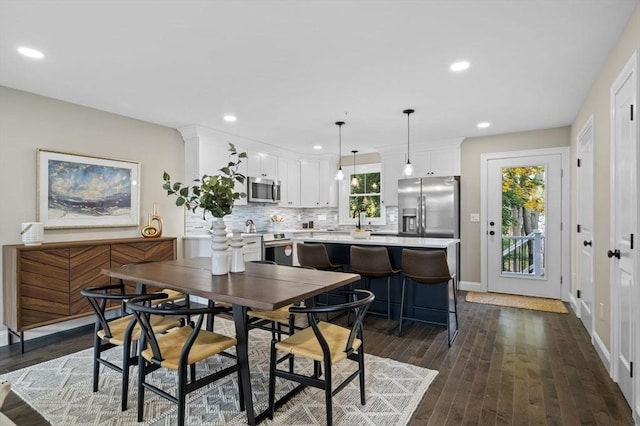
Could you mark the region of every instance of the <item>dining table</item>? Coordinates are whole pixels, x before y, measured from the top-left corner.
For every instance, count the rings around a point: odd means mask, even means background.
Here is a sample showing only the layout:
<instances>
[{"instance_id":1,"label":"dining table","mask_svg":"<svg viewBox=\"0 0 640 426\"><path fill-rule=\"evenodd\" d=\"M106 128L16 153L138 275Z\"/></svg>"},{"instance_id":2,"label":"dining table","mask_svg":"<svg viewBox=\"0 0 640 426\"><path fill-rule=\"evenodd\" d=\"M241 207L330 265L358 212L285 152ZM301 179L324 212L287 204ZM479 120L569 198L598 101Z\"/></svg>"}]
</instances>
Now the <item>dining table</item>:
<instances>
[{"instance_id":1,"label":"dining table","mask_svg":"<svg viewBox=\"0 0 640 426\"><path fill-rule=\"evenodd\" d=\"M313 303L313 298L330 290L337 289L360 279L360 275L351 273L333 272L278 265L246 262L244 272L215 275L211 274L211 257L200 257L167 261L134 264L130 264L125 267L105 268L100 272L113 278L134 282L141 285L172 289L187 294L218 302L225 302L232 305L232 313L235 326L237 345L236 350L248 424L253 425L266 418L268 414L266 410L257 415L254 409L251 385L248 352L248 334L247 313L248 309L275 310L291 304L300 302Z\"/></svg>"}]
</instances>

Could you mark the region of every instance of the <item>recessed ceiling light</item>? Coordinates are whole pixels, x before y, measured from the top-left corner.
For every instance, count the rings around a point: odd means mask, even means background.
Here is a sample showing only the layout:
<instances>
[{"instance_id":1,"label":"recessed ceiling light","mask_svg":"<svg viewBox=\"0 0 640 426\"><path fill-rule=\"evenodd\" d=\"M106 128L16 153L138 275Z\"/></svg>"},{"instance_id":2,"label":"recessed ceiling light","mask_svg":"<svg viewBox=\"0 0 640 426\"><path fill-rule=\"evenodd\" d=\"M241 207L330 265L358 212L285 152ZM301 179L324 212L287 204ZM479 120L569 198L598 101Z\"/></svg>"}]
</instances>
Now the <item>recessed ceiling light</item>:
<instances>
[{"instance_id":1,"label":"recessed ceiling light","mask_svg":"<svg viewBox=\"0 0 640 426\"><path fill-rule=\"evenodd\" d=\"M233 115L225 115L223 118L224 121L229 122L235 122L237 121L237 117Z\"/></svg>"},{"instance_id":2,"label":"recessed ceiling light","mask_svg":"<svg viewBox=\"0 0 640 426\"><path fill-rule=\"evenodd\" d=\"M450 69L451 71L458 72L466 70L470 67L470 63L466 61L460 61L452 64L451 63Z\"/></svg>"},{"instance_id":3,"label":"recessed ceiling light","mask_svg":"<svg viewBox=\"0 0 640 426\"><path fill-rule=\"evenodd\" d=\"M35 59L42 59L44 58L44 54L40 51L32 48L26 47L18 47L17 51L24 56Z\"/></svg>"},{"instance_id":4,"label":"recessed ceiling light","mask_svg":"<svg viewBox=\"0 0 640 426\"><path fill-rule=\"evenodd\" d=\"M323 147L320 145L314 145L313 148L315 150L321 150Z\"/></svg>"},{"instance_id":5,"label":"recessed ceiling light","mask_svg":"<svg viewBox=\"0 0 640 426\"><path fill-rule=\"evenodd\" d=\"M491 123L489 122L481 122L477 124L477 127L482 129L490 127Z\"/></svg>"}]
</instances>

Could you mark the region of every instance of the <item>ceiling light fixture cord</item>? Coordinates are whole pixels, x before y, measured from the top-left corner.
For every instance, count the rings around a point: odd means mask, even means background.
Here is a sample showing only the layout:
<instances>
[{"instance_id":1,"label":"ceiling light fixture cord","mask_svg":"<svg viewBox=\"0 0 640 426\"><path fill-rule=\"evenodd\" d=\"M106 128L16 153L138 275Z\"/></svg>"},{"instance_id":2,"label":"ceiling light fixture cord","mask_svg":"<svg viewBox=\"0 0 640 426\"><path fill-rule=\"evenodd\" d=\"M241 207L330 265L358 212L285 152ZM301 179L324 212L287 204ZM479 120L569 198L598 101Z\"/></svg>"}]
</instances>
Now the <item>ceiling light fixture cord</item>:
<instances>
[{"instance_id":1,"label":"ceiling light fixture cord","mask_svg":"<svg viewBox=\"0 0 640 426\"><path fill-rule=\"evenodd\" d=\"M339 168L336 174L335 179L340 181L344 179L344 176L341 165L341 127L346 123L342 121L335 122L335 123L339 128Z\"/></svg>"},{"instance_id":2,"label":"ceiling light fixture cord","mask_svg":"<svg viewBox=\"0 0 640 426\"><path fill-rule=\"evenodd\" d=\"M412 109L405 109L402 113L407 114L407 162L404 168L402 173L403 177L410 177L413 173L413 168L410 161L410 115L416 111Z\"/></svg>"}]
</instances>

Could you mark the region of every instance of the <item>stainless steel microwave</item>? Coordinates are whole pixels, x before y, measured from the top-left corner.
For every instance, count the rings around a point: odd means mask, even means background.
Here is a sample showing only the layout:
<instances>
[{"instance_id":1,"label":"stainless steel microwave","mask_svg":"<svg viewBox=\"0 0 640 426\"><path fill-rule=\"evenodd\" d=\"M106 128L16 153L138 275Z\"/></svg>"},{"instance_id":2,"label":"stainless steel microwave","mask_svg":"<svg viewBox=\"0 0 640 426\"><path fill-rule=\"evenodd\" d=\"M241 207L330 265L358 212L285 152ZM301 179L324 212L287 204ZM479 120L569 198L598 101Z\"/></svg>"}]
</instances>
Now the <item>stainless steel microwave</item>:
<instances>
[{"instance_id":1,"label":"stainless steel microwave","mask_svg":"<svg viewBox=\"0 0 640 426\"><path fill-rule=\"evenodd\" d=\"M279 203L281 199L281 185L280 181L258 177L248 177L248 202L277 203Z\"/></svg>"}]
</instances>

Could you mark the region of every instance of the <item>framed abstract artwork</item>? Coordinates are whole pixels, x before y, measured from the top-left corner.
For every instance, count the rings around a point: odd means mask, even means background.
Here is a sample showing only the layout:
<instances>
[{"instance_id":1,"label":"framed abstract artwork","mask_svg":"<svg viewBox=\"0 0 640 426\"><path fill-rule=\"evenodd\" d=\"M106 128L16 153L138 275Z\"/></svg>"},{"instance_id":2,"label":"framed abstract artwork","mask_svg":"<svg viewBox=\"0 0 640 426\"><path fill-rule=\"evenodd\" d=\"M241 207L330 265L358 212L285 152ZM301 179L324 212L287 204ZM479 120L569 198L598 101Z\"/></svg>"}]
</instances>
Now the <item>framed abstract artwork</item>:
<instances>
[{"instance_id":1,"label":"framed abstract artwork","mask_svg":"<svg viewBox=\"0 0 640 426\"><path fill-rule=\"evenodd\" d=\"M127 227L139 225L140 187L140 162L119 160L38 149L37 154L37 199L38 203L37 220L44 223L45 229L112 227Z\"/></svg>"}]
</instances>

